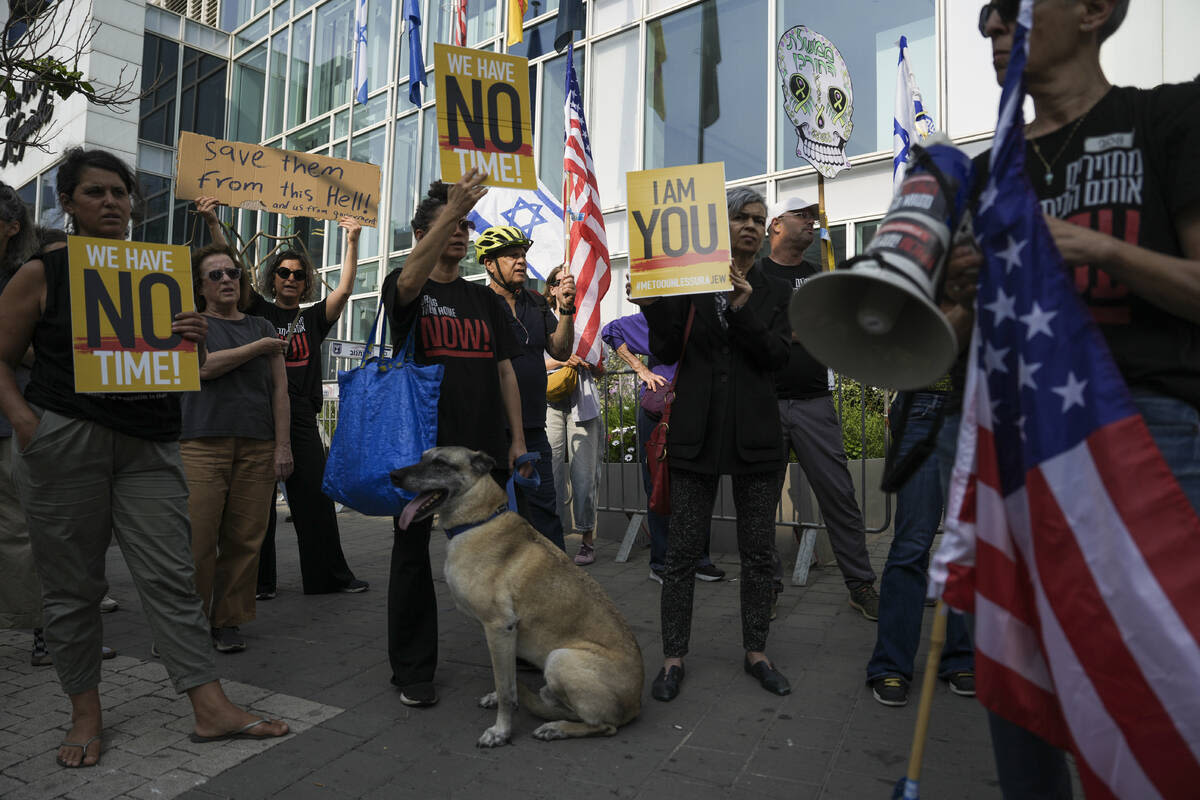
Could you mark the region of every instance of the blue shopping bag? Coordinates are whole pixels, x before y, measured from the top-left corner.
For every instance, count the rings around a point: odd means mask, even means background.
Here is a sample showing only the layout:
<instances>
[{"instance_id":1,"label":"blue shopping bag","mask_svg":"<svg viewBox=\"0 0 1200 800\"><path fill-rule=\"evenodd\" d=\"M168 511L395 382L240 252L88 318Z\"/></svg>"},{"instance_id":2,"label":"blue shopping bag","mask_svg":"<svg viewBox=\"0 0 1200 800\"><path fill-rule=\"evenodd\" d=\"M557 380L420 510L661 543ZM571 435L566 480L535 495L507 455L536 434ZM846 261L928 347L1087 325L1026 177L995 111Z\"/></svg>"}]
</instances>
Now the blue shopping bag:
<instances>
[{"instance_id":1,"label":"blue shopping bag","mask_svg":"<svg viewBox=\"0 0 1200 800\"><path fill-rule=\"evenodd\" d=\"M339 373L339 414L326 465L322 489L328 497L366 515L379 516L396 516L413 496L392 485L390 471L417 463L425 450L434 446L437 438L437 410L444 367L440 365L421 366L413 362L413 324L402 352L390 358L382 357L383 330L388 324L378 325L384 307L381 301L360 366Z\"/></svg>"}]
</instances>

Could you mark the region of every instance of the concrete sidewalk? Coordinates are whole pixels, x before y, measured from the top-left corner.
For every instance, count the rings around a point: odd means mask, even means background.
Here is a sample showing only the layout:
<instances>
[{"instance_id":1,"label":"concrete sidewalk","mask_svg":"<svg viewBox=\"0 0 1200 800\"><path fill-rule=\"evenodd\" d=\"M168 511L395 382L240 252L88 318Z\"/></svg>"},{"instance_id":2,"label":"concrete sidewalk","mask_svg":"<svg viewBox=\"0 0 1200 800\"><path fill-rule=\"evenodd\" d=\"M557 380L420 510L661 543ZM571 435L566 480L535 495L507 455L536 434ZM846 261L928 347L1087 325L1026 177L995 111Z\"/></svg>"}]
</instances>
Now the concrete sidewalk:
<instances>
[{"instance_id":1,"label":"concrete sidewalk","mask_svg":"<svg viewBox=\"0 0 1200 800\"><path fill-rule=\"evenodd\" d=\"M698 584L687 676L680 698L666 705L649 698L649 684L661 664L658 612L659 585L647 579L647 550L639 545L626 565L613 562L623 527L615 516L601 524L597 563L588 568L626 615L644 651L647 683L641 717L612 737L542 743L529 735L540 722L519 711L511 747L480 751L474 742L495 716L475 704L492 686L487 650L478 624L454 610L440 573L446 540L435 537L432 550L438 584L441 651L437 681L442 701L431 709L411 709L400 703L386 658L385 604L391 533L390 520L340 514L343 545L351 566L372 588L359 595L302 596L293 532L281 519L279 534L280 597L259 605L258 621L243 627L249 649L217 659L236 699L291 722L297 733L281 741L191 745L187 701L174 695L150 649L150 640L128 572L116 547L108 553L111 590L122 610L105 616L105 641L122 655L106 664L102 695L106 710L105 754L98 770L63 770L54 764L55 746L68 726L69 708L50 669L28 667L29 635L0 633L0 798L138 798L142 800L234 798L595 798L886 798L906 767L917 703L916 686L905 709L884 708L872 699L863 672L874 642L874 625L851 609L837 568L814 569L807 588L787 587L771 630L767 653L794 686L784 699L764 692L742 669L736 555L714 554L730 580ZM922 783L925 798L998 798L984 712L975 701L953 696L942 683L937 690ZM868 540L879 571L891 536L883 533ZM918 684L925 657L925 646L918 656ZM538 676L524 671L518 677L532 684Z\"/></svg>"}]
</instances>

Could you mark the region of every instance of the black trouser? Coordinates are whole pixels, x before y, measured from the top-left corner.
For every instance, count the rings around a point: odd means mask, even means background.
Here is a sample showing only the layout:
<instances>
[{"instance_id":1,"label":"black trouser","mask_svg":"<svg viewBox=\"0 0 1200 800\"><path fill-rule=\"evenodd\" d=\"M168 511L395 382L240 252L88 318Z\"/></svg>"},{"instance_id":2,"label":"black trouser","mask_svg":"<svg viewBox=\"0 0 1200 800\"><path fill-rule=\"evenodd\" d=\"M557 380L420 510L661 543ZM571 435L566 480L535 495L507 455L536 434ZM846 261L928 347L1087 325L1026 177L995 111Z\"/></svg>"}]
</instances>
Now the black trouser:
<instances>
[{"instance_id":1,"label":"black trouser","mask_svg":"<svg viewBox=\"0 0 1200 800\"><path fill-rule=\"evenodd\" d=\"M305 595L338 592L355 578L343 554L334 504L321 490L325 463L325 451L318 432L315 413L309 402L291 396L291 443L295 470L286 482L288 501L298 541L303 589ZM259 563L258 590L274 590L277 581L275 540L277 520L273 493L270 514Z\"/></svg>"},{"instance_id":2,"label":"black trouser","mask_svg":"<svg viewBox=\"0 0 1200 800\"><path fill-rule=\"evenodd\" d=\"M429 548L433 517L410 524L407 529L400 529L394 519L394 537L391 555L388 595L388 654L393 673L392 683L400 687L433 681L436 667L438 646L437 606ZM492 471L492 478L503 487L509 478L507 469Z\"/></svg>"},{"instance_id":3,"label":"black trouser","mask_svg":"<svg viewBox=\"0 0 1200 800\"><path fill-rule=\"evenodd\" d=\"M533 466L540 479L538 488L525 488L518 485L515 492L518 498L518 511L535 529L565 552L564 530L558 511L553 470L553 453L544 427L525 427L524 432L527 452L539 454L540 458Z\"/></svg>"}]
</instances>

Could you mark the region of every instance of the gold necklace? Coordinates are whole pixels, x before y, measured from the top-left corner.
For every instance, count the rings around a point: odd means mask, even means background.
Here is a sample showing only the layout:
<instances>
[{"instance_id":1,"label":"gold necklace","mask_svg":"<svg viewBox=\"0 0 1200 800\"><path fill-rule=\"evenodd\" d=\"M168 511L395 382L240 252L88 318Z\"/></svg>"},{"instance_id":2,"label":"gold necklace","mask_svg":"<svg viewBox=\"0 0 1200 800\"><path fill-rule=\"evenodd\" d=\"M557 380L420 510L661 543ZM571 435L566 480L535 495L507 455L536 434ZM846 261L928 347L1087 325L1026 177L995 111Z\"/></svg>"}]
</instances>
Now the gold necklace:
<instances>
[{"instance_id":1,"label":"gold necklace","mask_svg":"<svg viewBox=\"0 0 1200 800\"><path fill-rule=\"evenodd\" d=\"M1054 157L1049 161L1044 157L1035 139L1029 139L1028 141L1035 153L1046 169L1044 176L1045 183L1047 186L1053 183L1054 177L1053 166L1063 154L1078 129L1091 111L1091 108L1076 121Z\"/></svg>"}]
</instances>

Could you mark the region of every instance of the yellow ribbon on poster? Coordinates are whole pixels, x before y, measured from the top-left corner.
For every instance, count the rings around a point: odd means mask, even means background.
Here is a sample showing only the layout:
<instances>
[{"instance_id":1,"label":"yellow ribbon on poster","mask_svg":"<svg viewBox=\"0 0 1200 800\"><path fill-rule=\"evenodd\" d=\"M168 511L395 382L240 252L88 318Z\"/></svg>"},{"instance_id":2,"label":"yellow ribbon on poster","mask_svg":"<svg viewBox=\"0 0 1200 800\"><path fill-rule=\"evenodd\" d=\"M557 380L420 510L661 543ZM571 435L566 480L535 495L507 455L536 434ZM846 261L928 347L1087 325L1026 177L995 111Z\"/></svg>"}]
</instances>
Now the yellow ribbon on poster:
<instances>
[{"instance_id":1,"label":"yellow ribbon on poster","mask_svg":"<svg viewBox=\"0 0 1200 800\"><path fill-rule=\"evenodd\" d=\"M189 247L183 246L133 242L112 239L70 236L68 242L71 317L75 390L80 393L130 393L199 391L199 363L196 344L170 331L176 313L195 310Z\"/></svg>"},{"instance_id":2,"label":"yellow ribbon on poster","mask_svg":"<svg viewBox=\"0 0 1200 800\"><path fill-rule=\"evenodd\" d=\"M488 175L484 185L520 189L537 189L532 128L528 59L520 57L434 43L435 72L438 82L436 111L442 180L452 184L473 167L484 170Z\"/></svg>"},{"instance_id":3,"label":"yellow ribbon on poster","mask_svg":"<svg viewBox=\"0 0 1200 800\"><path fill-rule=\"evenodd\" d=\"M631 172L627 173L628 221L630 251L631 297L636 298L729 291L731 255L723 162Z\"/></svg>"}]
</instances>

